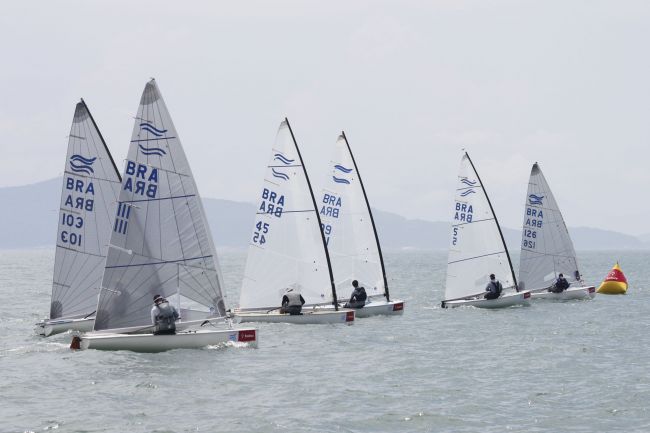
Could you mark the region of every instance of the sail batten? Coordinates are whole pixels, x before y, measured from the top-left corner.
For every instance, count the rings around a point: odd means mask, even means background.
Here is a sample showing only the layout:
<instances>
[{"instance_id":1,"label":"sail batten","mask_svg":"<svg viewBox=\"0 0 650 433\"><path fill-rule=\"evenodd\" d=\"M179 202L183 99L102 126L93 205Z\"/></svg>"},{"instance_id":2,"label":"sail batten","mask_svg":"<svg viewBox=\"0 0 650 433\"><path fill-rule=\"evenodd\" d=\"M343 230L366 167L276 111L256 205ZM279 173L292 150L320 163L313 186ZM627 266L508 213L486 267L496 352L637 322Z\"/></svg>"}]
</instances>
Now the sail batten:
<instances>
[{"instance_id":1,"label":"sail batten","mask_svg":"<svg viewBox=\"0 0 650 433\"><path fill-rule=\"evenodd\" d=\"M522 232L519 278L521 287L527 289L539 289L551 287L560 273L564 274L568 281L573 282L580 280L580 276L574 247L558 205L544 176L538 164L536 162L532 167L526 195Z\"/></svg>"},{"instance_id":2,"label":"sail batten","mask_svg":"<svg viewBox=\"0 0 650 433\"><path fill-rule=\"evenodd\" d=\"M108 252L95 325L96 330L150 325L149 312L154 294L169 297L179 294L207 309L206 316L223 316L225 312L225 301L222 290L223 284L211 235L201 200L188 162L167 108L153 79L145 87L135 122L110 241L111 247ZM142 144L145 140L156 143Z\"/></svg>"},{"instance_id":3,"label":"sail batten","mask_svg":"<svg viewBox=\"0 0 650 433\"><path fill-rule=\"evenodd\" d=\"M94 311L106 255L109 233L121 179L101 134L84 101L80 101L76 107L68 140L68 145L59 211L58 226L50 311L50 319L83 316Z\"/></svg>"},{"instance_id":4,"label":"sail batten","mask_svg":"<svg viewBox=\"0 0 650 433\"><path fill-rule=\"evenodd\" d=\"M461 159L452 217L451 234L445 290L445 299L458 299L483 292L491 274L495 274L505 288L516 288L516 281L509 256L498 221L490 202L484 186L468 154L466 152Z\"/></svg>"}]
</instances>

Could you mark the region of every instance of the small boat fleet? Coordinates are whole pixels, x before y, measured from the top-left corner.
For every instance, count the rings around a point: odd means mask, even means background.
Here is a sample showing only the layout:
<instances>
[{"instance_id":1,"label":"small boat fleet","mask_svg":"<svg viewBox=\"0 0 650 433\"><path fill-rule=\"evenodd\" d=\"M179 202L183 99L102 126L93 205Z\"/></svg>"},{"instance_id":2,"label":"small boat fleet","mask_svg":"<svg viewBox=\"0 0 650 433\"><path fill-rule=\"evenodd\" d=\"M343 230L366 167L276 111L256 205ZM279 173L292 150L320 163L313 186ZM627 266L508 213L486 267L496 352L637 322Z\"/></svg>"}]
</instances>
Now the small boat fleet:
<instances>
[{"instance_id":1,"label":"small boat fleet","mask_svg":"<svg viewBox=\"0 0 650 433\"><path fill-rule=\"evenodd\" d=\"M367 197L348 144L343 134L337 141L334 170L344 170L335 180L340 187L330 188L317 200L288 118L281 122L266 172L253 227L238 308L229 310L224 294L223 279L203 205L183 147L155 79L145 85L136 117L124 170L121 176L84 100L77 104L69 139L59 216L50 317L36 324L35 333L45 336L73 330L72 349L124 350L150 352L238 343L257 347L258 328L233 326L233 322L278 322L298 324L352 324L356 317L402 314L405 301L390 299L379 239ZM170 306L175 313L171 328L162 333L158 320L159 300ZM351 287L353 280L361 295L351 307L336 294ZM298 308L280 303L289 298L301 300ZM364 286L371 292L366 296Z\"/></svg>"},{"instance_id":2,"label":"small boat fleet","mask_svg":"<svg viewBox=\"0 0 650 433\"><path fill-rule=\"evenodd\" d=\"M44 336L73 331L72 349L124 350L150 352L238 344L257 348L259 330L241 323L352 324L358 317L403 315L405 301L391 297L379 236L358 166L344 131L337 138L322 189L315 193L291 125L286 117L280 124L258 196L238 306L230 309L224 294L224 283L211 232L190 164L155 79L145 84L135 120L124 170L120 173L84 100L77 104L69 137L60 204L50 314L34 327L37 334ZM538 163L533 164L525 198L519 270L516 276L504 236L484 183L468 153L462 154L454 198L443 308L467 306L490 309L528 305L535 300L559 300L594 299L596 288L583 282L573 244L559 208ZM627 282L617 263L599 288L598 293L619 294L627 291Z\"/></svg>"}]
</instances>

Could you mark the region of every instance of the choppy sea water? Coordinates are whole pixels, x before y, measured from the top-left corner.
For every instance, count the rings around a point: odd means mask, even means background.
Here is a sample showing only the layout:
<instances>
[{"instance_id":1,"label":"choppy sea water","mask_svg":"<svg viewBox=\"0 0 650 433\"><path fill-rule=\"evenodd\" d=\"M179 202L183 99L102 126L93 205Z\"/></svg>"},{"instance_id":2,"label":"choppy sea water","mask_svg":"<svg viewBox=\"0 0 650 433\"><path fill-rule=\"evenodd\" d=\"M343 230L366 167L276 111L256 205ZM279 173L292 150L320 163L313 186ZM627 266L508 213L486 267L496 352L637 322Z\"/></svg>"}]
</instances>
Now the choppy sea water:
<instances>
[{"instance_id":1,"label":"choppy sea water","mask_svg":"<svg viewBox=\"0 0 650 433\"><path fill-rule=\"evenodd\" d=\"M352 326L261 324L259 349L234 348L172 351L160 354L68 350L70 334L43 339L32 334L33 323L48 312L54 250L0 251L1 340L0 351L0 432L271 432L469 432L650 431L650 269L650 252L584 252L579 254L586 281L598 283L618 258L631 285L627 296L597 296L595 300L563 303L539 302L530 307L490 311L470 308L440 309L447 253L421 252L395 252L385 254L392 296L407 300L403 317L376 317L356 321ZM228 252L220 256L231 306L236 303L245 259L244 253Z\"/></svg>"}]
</instances>

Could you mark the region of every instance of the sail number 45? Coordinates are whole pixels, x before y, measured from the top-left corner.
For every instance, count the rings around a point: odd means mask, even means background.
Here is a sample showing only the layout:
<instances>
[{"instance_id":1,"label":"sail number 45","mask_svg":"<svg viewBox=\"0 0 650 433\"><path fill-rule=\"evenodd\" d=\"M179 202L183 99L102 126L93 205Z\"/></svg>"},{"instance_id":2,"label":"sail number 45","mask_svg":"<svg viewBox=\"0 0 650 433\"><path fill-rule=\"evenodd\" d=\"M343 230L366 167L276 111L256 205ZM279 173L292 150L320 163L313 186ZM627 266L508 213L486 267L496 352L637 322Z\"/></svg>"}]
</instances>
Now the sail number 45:
<instances>
[{"instance_id":1,"label":"sail number 45","mask_svg":"<svg viewBox=\"0 0 650 433\"><path fill-rule=\"evenodd\" d=\"M268 234L269 228L269 223L263 223L262 221L258 221L255 226L256 230L253 235L253 242L262 245L266 243L265 234Z\"/></svg>"}]
</instances>

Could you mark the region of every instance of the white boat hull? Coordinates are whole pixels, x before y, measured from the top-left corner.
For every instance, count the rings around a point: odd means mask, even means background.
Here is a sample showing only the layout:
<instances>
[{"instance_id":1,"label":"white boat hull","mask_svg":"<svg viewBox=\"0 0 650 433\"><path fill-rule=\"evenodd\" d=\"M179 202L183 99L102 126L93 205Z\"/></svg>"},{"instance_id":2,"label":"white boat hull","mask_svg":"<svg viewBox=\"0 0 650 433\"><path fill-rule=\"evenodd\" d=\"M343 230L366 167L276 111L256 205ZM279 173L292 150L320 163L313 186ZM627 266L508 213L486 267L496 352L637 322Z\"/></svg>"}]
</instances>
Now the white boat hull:
<instances>
[{"instance_id":1,"label":"white boat hull","mask_svg":"<svg viewBox=\"0 0 650 433\"><path fill-rule=\"evenodd\" d=\"M52 335L69 331L88 332L93 330L95 318L90 318L58 319L47 319L35 324L34 332L38 335L44 336L46 337Z\"/></svg>"},{"instance_id":2,"label":"white boat hull","mask_svg":"<svg viewBox=\"0 0 650 433\"><path fill-rule=\"evenodd\" d=\"M367 304L362 308L355 308L355 318L364 318L379 315L399 315L403 314L404 308L404 301L400 300L395 300L387 301L383 299L381 300L374 300ZM334 306L324 306L318 308L322 310L334 310ZM341 304L341 309L344 304Z\"/></svg>"},{"instance_id":3,"label":"white boat hull","mask_svg":"<svg viewBox=\"0 0 650 433\"><path fill-rule=\"evenodd\" d=\"M514 292L505 294L496 299L489 300L482 297L470 299L464 299L448 301L442 301L442 307L447 308L465 306L471 306L479 308L503 308L520 305L529 305L531 297L531 291L524 291L522 292Z\"/></svg>"},{"instance_id":4,"label":"white boat hull","mask_svg":"<svg viewBox=\"0 0 650 433\"><path fill-rule=\"evenodd\" d=\"M279 310L267 311L244 311L234 310L234 319L236 323L251 322L281 323L304 324L334 324L338 323L353 324L355 317L355 310L349 309L340 309L337 311L333 309L330 311L320 309L303 309L302 314L298 315L281 314Z\"/></svg>"},{"instance_id":5,"label":"white boat hull","mask_svg":"<svg viewBox=\"0 0 650 433\"><path fill-rule=\"evenodd\" d=\"M552 300L565 300L588 299L593 299L596 294L595 286L585 286L583 287L571 287L559 293L556 293L545 291L532 292L532 299L535 300L541 299Z\"/></svg>"},{"instance_id":6,"label":"white boat hull","mask_svg":"<svg viewBox=\"0 0 650 433\"><path fill-rule=\"evenodd\" d=\"M173 335L131 334L105 333L89 333L74 337L71 348L75 349L118 350L126 350L136 352L146 352L153 353L176 349L196 349L233 342L245 343L251 347L257 347L257 330L252 327L232 330L203 330L178 332Z\"/></svg>"}]
</instances>

